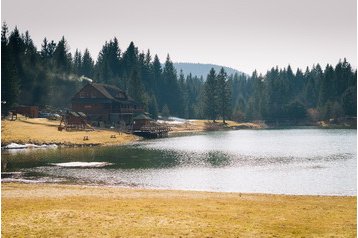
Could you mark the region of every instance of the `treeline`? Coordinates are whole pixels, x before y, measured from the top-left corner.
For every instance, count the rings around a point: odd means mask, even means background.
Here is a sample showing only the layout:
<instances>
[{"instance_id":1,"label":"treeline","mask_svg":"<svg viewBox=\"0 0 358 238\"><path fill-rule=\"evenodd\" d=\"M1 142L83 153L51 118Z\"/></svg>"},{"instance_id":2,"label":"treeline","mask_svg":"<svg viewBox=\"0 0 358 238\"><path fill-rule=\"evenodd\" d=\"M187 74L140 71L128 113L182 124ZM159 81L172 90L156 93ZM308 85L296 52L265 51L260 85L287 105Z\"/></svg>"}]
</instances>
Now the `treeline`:
<instances>
[{"instance_id":1,"label":"treeline","mask_svg":"<svg viewBox=\"0 0 358 238\"><path fill-rule=\"evenodd\" d=\"M344 117L356 117L357 109L357 71L352 69L351 65L345 59L339 62L335 67L328 65L323 70L319 64L315 65L310 69L307 67L304 73L300 68L294 74L290 66L283 69L273 68L264 75L258 75L256 71L249 78L234 76L229 80L232 80L233 110L233 119L240 120L264 120L269 122L286 121L295 121L309 119L313 121Z\"/></svg>"},{"instance_id":2,"label":"treeline","mask_svg":"<svg viewBox=\"0 0 358 238\"><path fill-rule=\"evenodd\" d=\"M45 38L40 49L37 49L32 40L28 31L22 35L17 28L10 32L4 22L2 26L1 42L2 46L2 106L4 113L16 104L27 105L37 105L42 107L48 105L55 107L70 107L70 98L87 82L81 80L81 75L90 78L97 82L115 85L124 90L134 99L144 104L146 109L155 117L165 108L170 115L191 118L203 117L200 100L203 83L203 79L190 75L186 77L181 73L178 75L169 56L167 57L163 68L157 55L152 56L149 50L145 53L139 51L132 41L124 53L120 50L117 37L104 44L95 62L87 49L83 53L77 50L73 56L69 51L69 46L64 37L58 42L51 41Z\"/></svg>"},{"instance_id":3,"label":"treeline","mask_svg":"<svg viewBox=\"0 0 358 238\"><path fill-rule=\"evenodd\" d=\"M47 105L59 108L70 107L70 98L87 82L82 80L83 76L90 78L97 82L115 85L124 90L132 97L143 104L148 111L156 118L159 114L176 116L186 118L230 119L241 120L296 120L310 118L314 120L356 115L356 73L347 61L339 62L335 67L328 65L323 71L318 64L302 73L300 69L294 74L290 66L285 69L272 68L266 75L259 75L255 72L249 77L242 75L227 75L223 69L217 73L212 69L205 80L189 74L186 78L182 72L177 72L168 54L163 67L157 55L152 56L150 51L140 52L132 41L125 51L121 51L117 38L112 39L104 44L96 60L92 58L89 51L70 53L68 44L64 37L58 42L52 40L44 39L40 49L36 48L28 32L21 34L17 28L10 32L4 22L2 28L1 40L2 66L1 79L2 87L2 111L5 112L15 105L36 105L43 107Z\"/></svg>"}]
</instances>

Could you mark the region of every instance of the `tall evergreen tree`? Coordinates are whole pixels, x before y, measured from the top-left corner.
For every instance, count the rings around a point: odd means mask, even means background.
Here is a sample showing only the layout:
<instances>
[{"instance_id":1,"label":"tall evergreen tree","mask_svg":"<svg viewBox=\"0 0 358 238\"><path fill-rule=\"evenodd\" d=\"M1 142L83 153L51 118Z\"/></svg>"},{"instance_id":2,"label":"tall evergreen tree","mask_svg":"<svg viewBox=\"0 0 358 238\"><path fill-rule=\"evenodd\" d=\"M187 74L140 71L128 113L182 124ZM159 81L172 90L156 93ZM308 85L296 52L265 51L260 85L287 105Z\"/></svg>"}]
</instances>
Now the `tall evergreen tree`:
<instances>
[{"instance_id":1,"label":"tall evergreen tree","mask_svg":"<svg viewBox=\"0 0 358 238\"><path fill-rule=\"evenodd\" d=\"M205 102L204 101L205 107L205 114L207 117L215 122L219 110L218 109L219 104L217 103L218 97L218 86L216 74L214 68L211 68L211 69L208 75L204 86L205 90L205 94L204 98Z\"/></svg>"},{"instance_id":2,"label":"tall evergreen tree","mask_svg":"<svg viewBox=\"0 0 358 238\"><path fill-rule=\"evenodd\" d=\"M81 74L82 62L82 55L81 53L77 48L74 55L73 64L73 69L74 73L75 73L79 75Z\"/></svg>"},{"instance_id":3,"label":"tall evergreen tree","mask_svg":"<svg viewBox=\"0 0 358 238\"><path fill-rule=\"evenodd\" d=\"M158 106L156 98L153 94L150 99L150 102L148 107L148 111L152 117L153 119L157 119L158 117L159 112L158 111Z\"/></svg>"},{"instance_id":4,"label":"tall evergreen tree","mask_svg":"<svg viewBox=\"0 0 358 238\"><path fill-rule=\"evenodd\" d=\"M153 83L152 85L154 94L156 95L158 102L158 106L161 108L163 105L162 89L163 88L162 83L162 67L159 59L157 55L155 55L154 60L152 66L152 71L151 69L153 76Z\"/></svg>"},{"instance_id":5,"label":"tall evergreen tree","mask_svg":"<svg viewBox=\"0 0 358 238\"><path fill-rule=\"evenodd\" d=\"M162 77L163 82L162 87L163 102L164 100L165 104L167 104L170 109L172 114L176 116L181 116L182 114L182 97L178 83L176 70L170 58L170 57L168 53L167 58L164 67Z\"/></svg>"},{"instance_id":6,"label":"tall evergreen tree","mask_svg":"<svg viewBox=\"0 0 358 238\"><path fill-rule=\"evenodd\" d=\"M227 75L223 67L222 67L218 75L217 76L217 89L216 87L217 93L217 103L218 111L222 118L223 122L223 123L227 123L225 121L228 117L230 114L230 107L231 95L230 86L227 79Z\"/></svg>"},{"instance_id":7,"label":"tall evergreen tree","mask_svg":"<svg viewBox=\"0 0 358 238\"><path fill-rule=\"evenodd\" d=\"M69 49L67 43L67 42L63 36L57 45L53 55L55 64L57 68L58 72L60 72L69 73L71 70L71 62L72 60L71 53L69 53Z\"/></svg>"},{"instance_id":8,"label":"tall evergreen tree","mask_svg":"<svg viewBox=\"0 0 358 238\"><path fill-rule=\"evenodd\" d=\"M8 28L5 22L2 26L1 37L1 56L2 60L1 61L1 95L2 113L7 115L8 110L17 103L18 99L19 91L19 82L16 70L15 63L10 56L9 48L8 43L9 43L7 39Z\"/></svg>"},{"instance_id":9,"label":"tall evergreen tree","mask_svg":"<svg viewBox=\"0 0 358 238\"><path fill-rule=\"evenodd\" d=\"M139 103L144 103L144 89L142 84L139 78L139 74L138 74L137 70L134 70L131 77L129 85L129 89L128 92L131 97L136 101L141 102Z\"/></svg>"},{"instance_id":10,"label":"tall evergreen tree","mask_svg":"<svg viewBox=\"0 0 358 238\"><path fill-rule=\"evenodd\" d=\"M83 55L81 63L81 67L80 74L85 76L91 78L93 77L94 67L94 62L87 48L86 48Z\"/></svg>"}]
</instances>

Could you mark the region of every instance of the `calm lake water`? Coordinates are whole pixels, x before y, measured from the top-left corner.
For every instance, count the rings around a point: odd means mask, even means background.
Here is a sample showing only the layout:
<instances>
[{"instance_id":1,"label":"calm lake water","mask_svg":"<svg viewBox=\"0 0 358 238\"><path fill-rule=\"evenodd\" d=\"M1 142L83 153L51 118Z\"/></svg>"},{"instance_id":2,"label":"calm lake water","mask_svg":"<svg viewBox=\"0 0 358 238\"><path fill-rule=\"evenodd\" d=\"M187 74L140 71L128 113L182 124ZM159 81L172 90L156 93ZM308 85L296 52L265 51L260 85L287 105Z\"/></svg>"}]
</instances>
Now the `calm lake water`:
<instances>
[{"instance_id":1,"label":"calm lake water","mask_svg":"<svg viewBox=\"0 0 358 238\"><path fill-rule=\"evenodd\" d=\"M2 178L3 182L9 181L66 183L140 187L148 188L213 191L287 194L338 195L356 195L357 181L357 134L355 130L293 129L283 130L244 130L206 133L208 134L143 141L126 146L79 148L38 149L30 150L2 150Z\"/></svg>"}]
</instances>

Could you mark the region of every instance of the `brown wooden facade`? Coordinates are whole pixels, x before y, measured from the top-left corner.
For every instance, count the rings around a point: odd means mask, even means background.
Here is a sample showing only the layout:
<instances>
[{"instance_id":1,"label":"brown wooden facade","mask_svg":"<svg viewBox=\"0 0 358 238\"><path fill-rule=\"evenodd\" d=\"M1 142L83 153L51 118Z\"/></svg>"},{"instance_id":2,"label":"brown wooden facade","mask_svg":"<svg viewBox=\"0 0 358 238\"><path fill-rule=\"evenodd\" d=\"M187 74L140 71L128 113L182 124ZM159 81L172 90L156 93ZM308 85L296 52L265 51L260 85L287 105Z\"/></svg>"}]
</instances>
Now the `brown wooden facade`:
<instances>
[{"instance_id":1,"label":"brown wooden facade","mask_svg":"<svg viewBox=\"0 0 358 238\"><path fill-rule=\"evenodd\" d=\"M19 114L21 114L27 117L33 118L37 118L39 115L39 108L36 106L18 106L14 108L13 112Z\"/></svg>"},{"instance_id":2,"label":"brown wooden facade","mask_svg":"<svg viewBox=\"0 0 358 238\"><path fill-rule=\"evenodd\" d=\"M140 113L144 112L142 105L136 102L128 96L125 92L121 90L117 87L110 85L95 83L89 83L78 92L72 99L72 110L77 111L84 112L88 116L88 120L94 122L126 123L127 124L131 123L134 114Z\"/></svg>"}]
</instances>

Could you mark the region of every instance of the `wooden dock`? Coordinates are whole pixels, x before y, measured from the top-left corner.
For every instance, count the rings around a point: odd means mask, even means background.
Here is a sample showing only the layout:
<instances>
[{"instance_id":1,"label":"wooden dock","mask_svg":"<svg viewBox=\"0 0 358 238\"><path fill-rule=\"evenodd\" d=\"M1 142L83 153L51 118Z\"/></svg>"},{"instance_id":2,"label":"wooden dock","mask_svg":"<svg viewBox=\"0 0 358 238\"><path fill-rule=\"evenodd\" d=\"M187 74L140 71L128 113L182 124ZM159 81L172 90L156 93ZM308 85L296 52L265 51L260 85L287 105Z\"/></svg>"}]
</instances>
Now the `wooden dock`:
<instances>
[{"instance_id":1,"label":"wooden dock","mask_svg":"<svg viewBox=\"0 0 358 238\"><path fill-rule=\"evenodd\" d=\"M133 134L149 139L162 138L168 137L168 134L171 129L167 126L144 126L139 130L133 131Z\"/></svg>"}]
</instances>

